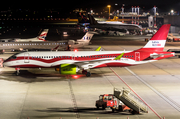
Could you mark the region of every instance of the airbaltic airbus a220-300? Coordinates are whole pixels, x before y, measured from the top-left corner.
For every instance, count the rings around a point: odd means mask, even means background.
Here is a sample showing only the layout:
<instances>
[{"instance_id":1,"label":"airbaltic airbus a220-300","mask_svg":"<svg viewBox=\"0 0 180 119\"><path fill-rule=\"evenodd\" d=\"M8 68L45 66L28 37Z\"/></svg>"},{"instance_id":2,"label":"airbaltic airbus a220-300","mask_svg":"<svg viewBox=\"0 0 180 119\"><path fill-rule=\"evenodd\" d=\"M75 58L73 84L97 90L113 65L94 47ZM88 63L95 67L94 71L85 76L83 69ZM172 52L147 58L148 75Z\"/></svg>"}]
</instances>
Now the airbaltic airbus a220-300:
<instances>
[{"instance_id":1,"label":"airbaltic airbus a220-300","mask_svg":"<svg viewBox=\"0 0 180 119\"><path fill-rule=\"evenodd\" d=\"M87 75L85 76L90 76L91 74L89 70L90 69L94 68L109 67L124 67L136 65L151 62L170 57L174 56L174 52L165 52L163 51L166 41L170 26L170 24L166 24L161 27L158 31L149 41L144 47L137 50L131 51L80 51L76 52L72 51L59 51L51 52L53 51L47 52L27 52L16 54L5 60L4 65L4 66L13 67L16 69L17 75L19 75L19 72L20 68L52 68L52 67L59 71L62 74L75 74L80 70L82 70L82 73Z\"/></svg>"}]
</instances>

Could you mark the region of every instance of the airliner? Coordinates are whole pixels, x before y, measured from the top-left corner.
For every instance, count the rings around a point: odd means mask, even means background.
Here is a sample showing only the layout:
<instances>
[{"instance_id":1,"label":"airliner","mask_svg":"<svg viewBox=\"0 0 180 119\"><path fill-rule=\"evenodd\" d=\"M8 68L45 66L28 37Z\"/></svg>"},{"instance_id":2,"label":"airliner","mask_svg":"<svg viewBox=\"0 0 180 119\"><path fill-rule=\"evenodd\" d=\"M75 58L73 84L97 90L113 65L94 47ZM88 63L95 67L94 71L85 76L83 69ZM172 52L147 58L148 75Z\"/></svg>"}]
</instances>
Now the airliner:
<instances>
[{"instance_id":1,"label":"airliner","mask_svg":"<svg viewBox=\"0 0 180 119\"><path fill-rule=\"evenodd\" d=\"M39 36L38 36L34 38L20 39L20 38L6 39L0 39L0 43L3 42L42 42L47 41L45 39L49 30L50 29L44 29Z\"/></svg>"},{"instance_id":2,"label":"airliner","mask_svg":"<svg viewBox=\"0 0 180 119\"><path fill-rule=\"evenodd\" d=\"M70 50L70 48L77 48L82 47L88 45L89 45L90 41L92 38L94 34L93 33L95 32L88 32L80 39L75 40L77 41L71 40L55 41L50 41L42 42L36 41L38 42L0 42L0 48L2 51L3 52L10 49L11 51L20 50L20 51L27 50L25 51L30 50L52 50L54 49L59 50L57 49L62 50Z\"/></svg>"},{"instance_id":3,"label":"airliner","mask_svg":"<svg viewBox=\"0 0 180 119\"><path fill-rule=\"evenodd\" d=\"M139 30L143 29L142 28L140 25L134 24L129 24L123 23L119 21L96 21L92 15L88 14L89 20L85 20L88 18L85 17L84 19L84 16L78 18L82 18L77 20L79 20L79 24L84 25L88 26L86 25L88 25L92 28L96 28L104 30L116 29L118 30L122 29L120 30L124 29L131 30L136 30L134 29Z\"/></svg>"},{"instance_id":4,"label":"airliner","mask_svg":"<svg viewBox=\"0 0 180 119\"><path fill-rule=\"evenodd\" d=\"M40 36L35 37L35 38L21 39L15 39L15 42L42 42L47 41L45 39L47 35L49 29L45 29L41 32Z\"/></svg>"},{"instance_id":5,"label":"airliner","mask_svg":"<svg viewBox=\"0 0 180 119\"><path fill-rule=\"evenodd\" d=\"M163 51L166 41L170 26L170 24L164 24L156 33L147 43L145 46L139 49L132 51L75 51L62 51L30 52L26 52L15 54L4 61L4 66L16 68L16 75L20 75L20 68L53 68L61 74L75 74L81 70L83 71L81 72L87 76L87 77L91 76L90 69L96 68L107 67L124 67L137 65L151 62L159 60L166 58L172 57L175 55L174 52L165 52Z\"/></svg>"}]
</instances>

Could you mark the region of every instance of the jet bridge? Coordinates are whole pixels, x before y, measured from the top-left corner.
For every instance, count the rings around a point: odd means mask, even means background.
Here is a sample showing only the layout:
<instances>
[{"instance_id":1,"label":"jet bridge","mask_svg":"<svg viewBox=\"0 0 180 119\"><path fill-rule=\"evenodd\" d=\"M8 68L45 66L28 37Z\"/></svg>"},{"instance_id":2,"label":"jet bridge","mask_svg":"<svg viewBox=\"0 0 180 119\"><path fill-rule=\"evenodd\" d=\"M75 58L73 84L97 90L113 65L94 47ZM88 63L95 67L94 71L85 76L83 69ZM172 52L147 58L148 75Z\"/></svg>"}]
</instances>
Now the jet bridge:
<instances>
[{"instance_id":1,"label":"jet bridge","mask_svg":"<svg viewBox=\"0 0 180 119\"><path fill-rule=\"evenodd\" d=\"M114 96L120 100L127 106L137 113L143 112L148 113L148 109L145 103L144 105L144 102L143 102L132 94L131 94L129 90L123 89L119 90L116 88L114 88Z\"/></svg>"}]
</instances>

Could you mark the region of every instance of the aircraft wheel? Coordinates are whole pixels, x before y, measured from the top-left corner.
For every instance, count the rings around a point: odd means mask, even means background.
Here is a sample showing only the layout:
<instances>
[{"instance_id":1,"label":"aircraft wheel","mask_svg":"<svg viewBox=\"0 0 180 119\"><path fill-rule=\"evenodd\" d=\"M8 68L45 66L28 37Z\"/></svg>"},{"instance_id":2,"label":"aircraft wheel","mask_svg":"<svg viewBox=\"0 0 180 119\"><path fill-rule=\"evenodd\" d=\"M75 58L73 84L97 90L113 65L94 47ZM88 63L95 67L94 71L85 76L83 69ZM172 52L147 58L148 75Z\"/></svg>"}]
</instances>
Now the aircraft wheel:
<instances>
[{"instance_id":1,"label":"aircraft wheel","mask_svg":"<svg viewBox=\"0 0 180 119\"><path fill-rule=\"evenodd\" d=\"M99 105L97 104L96 103L96 108L99 109Z\"/></svg>"},{"instance_id":2,"label":"aircraft wheel","mask_svg":"<svg viewBox=\"0 0 180 119\"><path fill-rule=\"evenodd\" d=\"M16 71L16 76L19 76L20 74L20 72L18 71Z\"/></svg>"},{"instance_id":3,"label":"aircraft wheel","mask_svg":"<svg viewBox=\"0 0 180 119\"><path fill-rule=\"evenodd\" d=\"M90 71L89 73L88 71L86 74L87 77L90 77L91 75Z\"/></svg>"}]
</instances>

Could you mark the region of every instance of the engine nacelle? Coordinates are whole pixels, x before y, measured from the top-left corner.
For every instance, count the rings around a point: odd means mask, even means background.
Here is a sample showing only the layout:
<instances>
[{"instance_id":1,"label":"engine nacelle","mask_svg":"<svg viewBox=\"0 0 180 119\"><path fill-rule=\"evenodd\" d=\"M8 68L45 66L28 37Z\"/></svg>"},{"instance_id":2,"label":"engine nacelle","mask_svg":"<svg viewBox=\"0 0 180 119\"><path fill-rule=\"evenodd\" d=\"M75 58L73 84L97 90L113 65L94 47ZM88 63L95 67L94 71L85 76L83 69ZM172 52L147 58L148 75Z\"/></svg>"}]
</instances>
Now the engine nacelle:
<instances>
[{"instance_id":1,"label":"engine nacelle","mask_svg":"<svg viewBox=\"0 0 180 119\"><path fill-rule=\"evenodd\" d=\"M75 43L75 41L73 40L69 40L68 43L68 45L74 45Z\"/></svg>"},{"instance_id":2,"label":"engine nacelle","mask_svg":"<svg viewBox=\"0 0 180 119\"><path fill-rule=\"evenodd\" d=\"M61 64L59 68L55 68L56 71L59 71L60 74L65 74L72 75L76 74L79 70L79 69L76 65L72 64Z\"/></svg>"}]
</instances>

